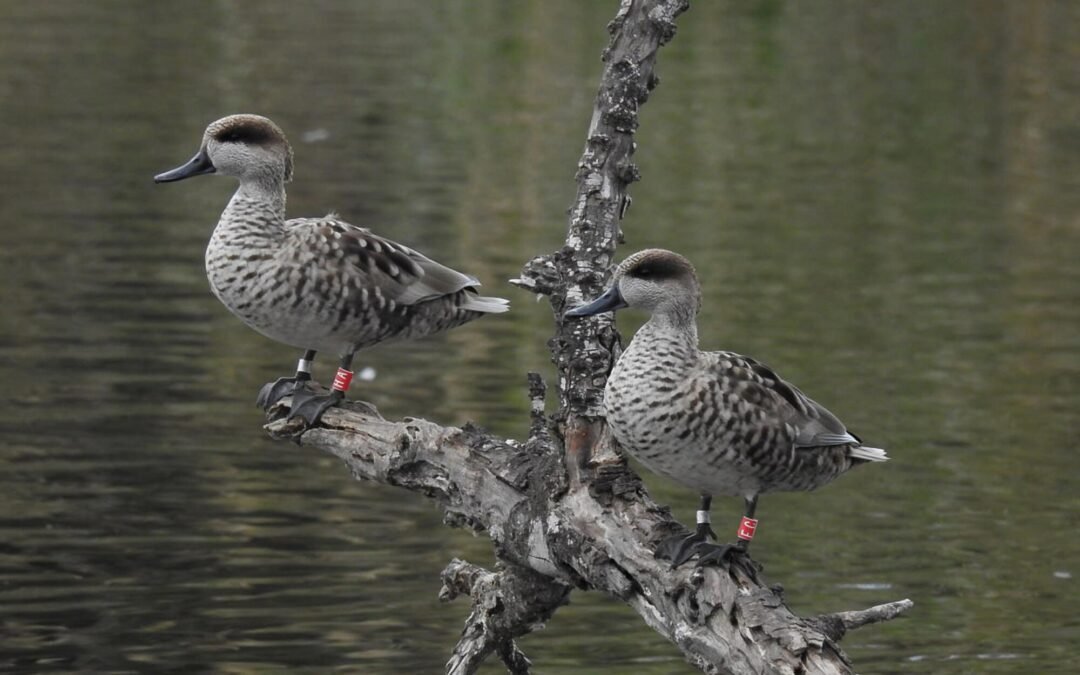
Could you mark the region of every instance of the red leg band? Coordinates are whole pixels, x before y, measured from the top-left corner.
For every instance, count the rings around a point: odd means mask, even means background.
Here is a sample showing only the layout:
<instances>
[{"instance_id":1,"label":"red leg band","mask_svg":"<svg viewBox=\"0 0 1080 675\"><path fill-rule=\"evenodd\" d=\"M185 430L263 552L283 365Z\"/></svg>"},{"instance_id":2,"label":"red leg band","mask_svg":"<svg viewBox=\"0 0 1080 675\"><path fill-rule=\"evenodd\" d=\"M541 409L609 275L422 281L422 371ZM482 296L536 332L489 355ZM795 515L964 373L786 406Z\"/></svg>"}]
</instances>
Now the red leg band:
<instances>
[{"instance_id":1,"label":"red leg band","mask_svg":"<svg viewBox=\"0 0 1080 675\"><path fill-rule=\"evenodd\" d=\"M758 520L749 518L744 516L741 521L737 533L738 539L748 541L752 540L757 526Z\"/></svg>"},{"instance_id":2,"label":"red leg band","mask_svg":"<svg viewBox=\"0 0 1080 675\"><path fill-rule=\"evenodd\" d=\"M333 382L332 389L345 393L349 388L354 372L339 367L336 374Z\"/></svg>"}]
</instances>

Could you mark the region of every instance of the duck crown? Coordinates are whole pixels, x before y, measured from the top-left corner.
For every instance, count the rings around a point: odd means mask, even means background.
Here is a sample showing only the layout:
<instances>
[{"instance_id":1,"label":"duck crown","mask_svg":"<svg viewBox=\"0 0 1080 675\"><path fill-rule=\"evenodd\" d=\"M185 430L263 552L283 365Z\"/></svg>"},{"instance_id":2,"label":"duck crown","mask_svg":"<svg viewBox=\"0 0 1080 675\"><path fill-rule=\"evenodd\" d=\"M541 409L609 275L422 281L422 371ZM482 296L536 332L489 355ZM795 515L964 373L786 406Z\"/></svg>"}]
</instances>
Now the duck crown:
<instances>
[{"instance_id":1,"label":"duck crown","mask_svg":"<svg viewBox=\"0 0 1080 675\"><path fill-rule=\"evenodd\" d=\"M640 251L633 254L624 260L618 267L615 273L616 279L626 276L658 282L670 279L682 279L697 282L696 270L690 261L680 254L664 249L653 248Z\"/></svg>"},{"instance_id":2,"label":"duck crown","mask_svg":"<svg viewBox=\"0 0 1080 675\"><path fill-rule=\"evenodd\" d=\"M215 121L208 125L205 136L222 143L229 143L233 142L257 145L271 145L277 143L288 144L284 132L270 119L262 116L251 114L234 114Z\"/></svg>"}]
</instances>

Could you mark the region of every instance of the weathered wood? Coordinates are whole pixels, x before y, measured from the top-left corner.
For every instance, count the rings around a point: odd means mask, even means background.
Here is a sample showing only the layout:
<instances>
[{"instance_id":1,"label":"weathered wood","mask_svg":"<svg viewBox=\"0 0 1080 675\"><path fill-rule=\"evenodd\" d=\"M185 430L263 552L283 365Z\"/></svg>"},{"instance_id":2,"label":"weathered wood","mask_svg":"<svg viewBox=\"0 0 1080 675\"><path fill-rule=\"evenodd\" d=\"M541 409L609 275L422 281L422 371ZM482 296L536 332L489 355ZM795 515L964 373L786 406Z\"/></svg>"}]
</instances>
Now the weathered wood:
<instances>
[{"instance_id":1,"label":"weathered wood","mask_svg":"<svg viewBox=\"0 0 1080 675\"><path fill-rule=\"evenodd\" d=\"M550 617L556 609L567 601L571 588L526 568L516 566L494 573L455 558L442 573L443 587L439 594L440 600L449 601L462 594L473 597L473 607L462 635L446 668L447 673L451 675L475 672L480 663L493 651L497 652L509 671L514 674L528 675L532 664L514 642L514 638L534 630Z\"/></svg>"},{"instance_id":2,"label":"weathered wood","mask_svg":"<svg viewBox=\"0 0 1080 675\"><path fill-rule=\"evenodd\" d=\"M657 541L686 530L671 518L669 510L652 501L607 434L601 407L604 382L620 350L619 336L609 318L563 323L563 310L599 293L608 276L620 235L619 222L630 202L626 188L639 177L632 160L638 109L658 82L654 73L657 50L675 35L675 19L688 7L688 0L621 0L604 56L605 66L577 175L577 195L571 207L566 245L557 252L530 260L514 284L551 299L556 333L549 343L558 372L559 412L550 419L544 412L545 383L530 373L531 425L526 442L499 439L476 427L452 428L417 419L389 422L368 405L356 403L326 412L319 427L305 431L283 418L288 399L270 411L269 433L340 456L355 477L402 487L432 497L444 511L446 523L489 535L501 569L493 572L456 560L443 572L443 600L467 593L473 606L446 670L454 675L473 673L486 656L496 652L511 673L529 673L530 663L514 640L550 618L574 588L600 590L630 605L648 625L677 645L689 662L705 673L852 673L852 666L836 644L844 632L874 621L889 620L912 605L906 600L860 611L803 619L790 612L779 591L737 569L683 567L675 570L652 555Z\"/></svg>"}]
</instances>

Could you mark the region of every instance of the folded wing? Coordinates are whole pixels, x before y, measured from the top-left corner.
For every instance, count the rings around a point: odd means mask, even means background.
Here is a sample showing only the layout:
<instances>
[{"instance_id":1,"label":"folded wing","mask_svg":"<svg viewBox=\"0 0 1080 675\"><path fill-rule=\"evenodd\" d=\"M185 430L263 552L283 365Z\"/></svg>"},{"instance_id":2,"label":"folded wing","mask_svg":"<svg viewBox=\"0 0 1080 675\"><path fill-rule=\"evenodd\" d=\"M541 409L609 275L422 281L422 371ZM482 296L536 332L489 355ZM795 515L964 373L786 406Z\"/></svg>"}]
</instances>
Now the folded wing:
<instances>
[{"instance_id":1,"label":"folded wing","mask_svg":"<svg viewBox=\"0 0 1080 675\"><path fill-rule=\"evenodd\" d=\"M883 450L863 446L860 439L848 431L843 423L831 412L807 396L794 385L784 380L766 365L752 358L729 352L719 352L718 356L722 362L731 364L727 376L745 379L762 387L770 394L765 400L770 401L779 420L791 426L795 431L794 443L796 448L804 448L843 445L853 445L852 456L871 461L883 461L888 458Z\"/></svg>"},{"instance_id":2,"label":"folded wing","mask_svg":"<svg viewBox=\"0 0 1080 675\"><path fill-rule=\"evenodd\" d=\"M460 304L461 308L484 312L503 312L509 309L508 301L498 298L476 296L475 289L481 284L476 278L443 265L406 246L329 216L327 219L290 221L296 232L306 231L306 236L315 237L316 245L328 255L342 258L345 276L356 275L362 286L378 288L383 297L399 305L413 305L467 291Z\"/></svg>"}]
</instances>

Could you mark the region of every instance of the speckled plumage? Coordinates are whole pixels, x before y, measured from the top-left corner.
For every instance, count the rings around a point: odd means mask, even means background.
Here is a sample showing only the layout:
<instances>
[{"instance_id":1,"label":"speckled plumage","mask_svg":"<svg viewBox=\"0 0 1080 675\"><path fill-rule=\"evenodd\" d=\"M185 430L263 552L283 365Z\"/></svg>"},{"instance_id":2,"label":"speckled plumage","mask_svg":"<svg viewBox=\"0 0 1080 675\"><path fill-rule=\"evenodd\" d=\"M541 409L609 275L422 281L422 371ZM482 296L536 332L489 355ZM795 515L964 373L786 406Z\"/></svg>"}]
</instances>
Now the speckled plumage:
<instances>
[{"instance_id":1,"label":"speckled plumage","mask_svg":"<svg viewBox=\"0 0 1080 675\"><path fill-rule=\"evenodd\" d=\"M155 177L156 182L169 182L212 172L237 177L241 183L220 218L207 247L205 261L208 280L215 296L246 324L273 340L308 350L295 378L282 378L298 385L291 390L275 385L270 394L260 394L260 404L267 406L290 391L297 391L308 378L305 364L319 351L330 351L341 357L341 367L347 370L355 351L387 340L418 338L466 323L484 314L507 311L507 300L477 295L478 280L434 261L407 247L350 224L332 214L322 218L285 219L285 184L293 175L293 153L282 131L269 119L254 115L231 115L208 125L199 152L187 164ZM313 423L332 400L304 417Z\"/></svg>"},{"instance_id":2,"label":"speckled plumage","mask_svg":"<svg viewBox=\"0 0 1080 675\"><path fill-rule=\"evenodd\" d=\"M813 407L813 403L797 393L760 362L731 352L702 352L687 333L660 322L651 321L640 329L611 374L605 393L606 417L618 442L646 466L704 494L748 496L773 491L812 490L831 481L860 461L848 452L855 443L839 445L803 446L796 445L797 427L783 417L797 415L794 404ZM779 392L785 388L794 398L790 401Z\"/></svg>"},{"instance_id":3,"label":"speckled plumage","mask_svg":"<svg viewBox=\"0 0 1080 675\"><path fill-rule=\"evenodd\" d=\"M863 447L836 417L755 359L728 351L706 352L699 350L696 320L701 295L692 265L678 254L652 249L628 258L616 271L615 284L664 287L651 296L666 295L620 357L609 378L604 394L607 421L620 445L651 469L703 493L749 497L771 491L813 490L829 482L852 467L881 452ZM658 270L645 280L634 276L643 269ZM634 288L622 293L632 308Z\"/></svg>"},{"instance_id":4,"label":"speckled plumage","mask_svg":"<svg viewBox=\"0 0 1080 675\"><path fill-rule=\"evenodd\" d=\"M652 314L617 361L607 382L604 400L608 425L619 445L650 469L703 494L702 512L707 514L712 495L743 496L747 503L747 517L752 517L758 495L766 492L812 490L825 485L857 464L887 459L883 450L866 447L833 415L759 361L729 351L707 352L699 350L696 318L700 305L700 290L693 266L682 255L654 248L630 256L615 271L612 287L594 302L569 312L567 316L585 316L626 306L644 309ZM671 556L677 563L689 556L689 544L701 543L709 531L706 515L695 533Z\"/></svg>"},{"instance_id":5,"label":"speckled plumage","mask_svg":"<svg viewBox=\"0 0 1080 675\"><path fill-rule=\"evenodd\" d=\"M270 338L292 346L342 354L389 340L418 338L465 323L485 313L471 308L479 299L475 291L478 281L445 267L404 246L330 216L284 220L263 200L246 198L241 189L233 198L212 235L206 253L206 269L212 291L230 311L251 327Z\"/></svg>"}]
</instances>

